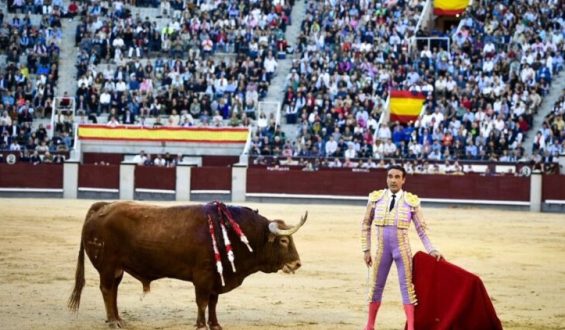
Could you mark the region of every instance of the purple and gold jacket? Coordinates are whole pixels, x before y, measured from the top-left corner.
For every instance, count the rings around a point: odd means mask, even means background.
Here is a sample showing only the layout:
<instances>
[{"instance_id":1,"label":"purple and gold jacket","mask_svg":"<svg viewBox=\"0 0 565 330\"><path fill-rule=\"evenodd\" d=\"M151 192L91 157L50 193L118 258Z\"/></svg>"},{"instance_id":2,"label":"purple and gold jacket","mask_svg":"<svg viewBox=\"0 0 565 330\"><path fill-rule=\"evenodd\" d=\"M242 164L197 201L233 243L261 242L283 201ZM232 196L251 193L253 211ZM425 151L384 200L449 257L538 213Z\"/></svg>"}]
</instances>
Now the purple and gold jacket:
<instances>
[{"instance_id":1,"label":"purple and gold jacket","mask_svg":"<svg viewBox=\"0 0 565 330\"><path fill-rule=\"evenodd\" d=\"M375 191L369 194L367 208L362 222L361 235L361 246L363 251L370 251L371 243L371 225L380 226L393 226L400 230L408 230L411 222L414 222L416 230L422 242L428 253L435 250L426 233L426 227L418 196L408 192L402 191L396 194L400 195L393 209L389 213L389 209L391 194L387 189Z\"/></svg>"}]
</instances>

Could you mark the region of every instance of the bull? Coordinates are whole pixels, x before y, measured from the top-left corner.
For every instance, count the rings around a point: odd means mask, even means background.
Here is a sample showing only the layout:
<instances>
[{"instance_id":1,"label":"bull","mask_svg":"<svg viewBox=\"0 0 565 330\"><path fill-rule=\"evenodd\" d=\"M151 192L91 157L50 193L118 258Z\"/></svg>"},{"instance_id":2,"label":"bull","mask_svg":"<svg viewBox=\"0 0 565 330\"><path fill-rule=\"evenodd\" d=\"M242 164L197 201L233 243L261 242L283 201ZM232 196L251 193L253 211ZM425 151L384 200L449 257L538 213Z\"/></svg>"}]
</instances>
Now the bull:
<instances>
[{"instance_id":1,"label":"bull","mask_svg":"<svg viewBox=\"0 0 565 330\"><path fill-rule=\"evenodd\" d=\"M110 327L121 328L126 325L118 313L117 300L118 287L125 271L142 283L144 292L148 292L152 281L162 278L172 278L192 282L195 290L197 309L196 329L207 329L207 323L211 330L221 330L216 313L218 297L240 286L247 276L259 271L270 273L278 272L293 273L301 266L299 255L294 244L292 236L306 221L307 211L297 226L288 226L281 220L269 220L255 211L245 207L226 207L232 217L247 237L250 248L246 247L232 231L227 232L235 258L235 271L225 266L222 282L216 270L212 239L209 229L208 216L218 217L213 204L164 207L140 204L133 202L97 202L90 207L83 226L73 291L68 302L68 309L78 312L82 290L85 284L84 267L84 256L85 252L99 274L101 291L105 305L107 321ZM223 241L219 240L218 249L226 249ZM228 263L224 252L221 257L221 263ZM208 323L204 315L208 308Z\"/></svg>"}]
</instances>

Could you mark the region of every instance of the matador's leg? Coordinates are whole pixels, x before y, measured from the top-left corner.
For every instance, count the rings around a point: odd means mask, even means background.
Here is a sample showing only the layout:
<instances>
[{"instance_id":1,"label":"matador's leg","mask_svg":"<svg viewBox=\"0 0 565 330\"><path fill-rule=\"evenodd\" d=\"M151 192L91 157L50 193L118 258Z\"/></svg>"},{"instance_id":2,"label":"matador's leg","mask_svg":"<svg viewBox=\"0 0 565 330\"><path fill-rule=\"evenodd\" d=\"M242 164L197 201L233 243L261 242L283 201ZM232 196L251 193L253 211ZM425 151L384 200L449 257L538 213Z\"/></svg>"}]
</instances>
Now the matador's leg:
<instances>
[{"instance_id":1,"label":"matador's leg","mask_svg":"<svg viewBox=\"0 0 565 330\"><path fill-rule=\"evenodd\" d=\"M393 261L392 254L391 245L386 243L387 237L387 229L391 228L381 227L377 226L377 244L376 253L373 261L370 288L368 296L369 302L379 302L382 300L382 296L388 274Z\"/></svg>"},{"instance_id":2,"label":"matador's leg","mask_svg":"<svg viewBox=\"0 0 565 330\"><path fill-rule=\"evenodd\" d=\"M405 230L398 230L397 235L398 248L394 254L394 258L397 268L398 277L402 296L403 304L417 304L417 301L414 286L412 280L412 256L407 233Z\"/></svg>"}]
</instances>

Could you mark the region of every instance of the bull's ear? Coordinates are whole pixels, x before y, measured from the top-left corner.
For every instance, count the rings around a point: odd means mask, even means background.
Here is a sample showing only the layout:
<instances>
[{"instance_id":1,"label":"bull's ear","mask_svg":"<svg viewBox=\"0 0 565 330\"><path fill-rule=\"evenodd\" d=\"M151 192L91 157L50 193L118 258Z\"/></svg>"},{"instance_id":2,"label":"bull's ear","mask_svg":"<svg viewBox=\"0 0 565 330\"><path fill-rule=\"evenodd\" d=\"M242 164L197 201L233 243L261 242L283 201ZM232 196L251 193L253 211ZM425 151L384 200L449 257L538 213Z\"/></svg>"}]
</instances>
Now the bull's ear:
<instances>
[{"instance_id":1,"label":"bull's ear","mask_svg":"<svg viewBox=\"0 0 565 330\"><path fill-rule=\"evenodd\" d=\"M273 243L275 241L276 237L276 235L272 233L269 233L268 236L268 241L269 243Z\"/></svg>"}]
</instances>

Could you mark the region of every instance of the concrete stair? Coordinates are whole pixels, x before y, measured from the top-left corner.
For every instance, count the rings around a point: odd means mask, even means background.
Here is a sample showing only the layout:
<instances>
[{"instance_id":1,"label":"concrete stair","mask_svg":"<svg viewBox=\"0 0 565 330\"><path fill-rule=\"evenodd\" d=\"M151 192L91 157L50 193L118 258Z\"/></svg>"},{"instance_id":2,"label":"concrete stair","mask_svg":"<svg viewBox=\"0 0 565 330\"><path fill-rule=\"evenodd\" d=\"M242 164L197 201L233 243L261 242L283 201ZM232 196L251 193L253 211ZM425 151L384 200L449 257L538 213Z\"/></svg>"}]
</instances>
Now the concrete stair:
<instances>
[{"instance_id":1,"label":"concrete stair","mask_svg":"<svg viewBox=\"0 0 565 330\"><path fill-rule=\"evenodd\" d=\"M292 66L292 61L299 58L300 56L297 49L301 23L304 20L306 11L306 0L296 0L291 13L291 25L287 27L285 35L289 45L294 48L294 54L287 54L286 59L278 60L278 66L275 77L272 80L267 95L263 101L268 102L282 102L286 88L286 79ZM297 135L297 125L291 125L285 124L285 119L283 114L281 114L281 127L288 140L294 140ZM270 112L278 110L270 107L267 111L267 117L269 117Z\"/></svg>"},{"instance_id":2,"label":"concrete stair","mask_svg":"<svg viewBox=\"0 0 565 330\"><path fill-rule=\"evenodd\" d=\"M526 154L530 154L532 149L533 144L536 133L541 129L544 122L544 118L552 111L555 104L562 94L565 87L565 70L561 70L561 72L553 77L551 87L549 93L543 99L542 103L538 112L533 119L533 124L528 133L527 137L522 144L526 151Z\"/></svg>"},{"instance_id":3,"label":"concrete stair","mask_svg":"<svg viewBox=\"0 0 565 330\"><path fill-rule=\"evenodd\" d=\"M70 96L75 96L77 87L77 69L75 65L78 53L78 49L75 45L75 32L79 23L79 19L70 20L65 18L62 22L63 32L63 39L60 46L61 51L59 65L59 72L58 91L57 96L62 96L66 90Z\"/></svg>"}]
</instances>

